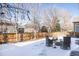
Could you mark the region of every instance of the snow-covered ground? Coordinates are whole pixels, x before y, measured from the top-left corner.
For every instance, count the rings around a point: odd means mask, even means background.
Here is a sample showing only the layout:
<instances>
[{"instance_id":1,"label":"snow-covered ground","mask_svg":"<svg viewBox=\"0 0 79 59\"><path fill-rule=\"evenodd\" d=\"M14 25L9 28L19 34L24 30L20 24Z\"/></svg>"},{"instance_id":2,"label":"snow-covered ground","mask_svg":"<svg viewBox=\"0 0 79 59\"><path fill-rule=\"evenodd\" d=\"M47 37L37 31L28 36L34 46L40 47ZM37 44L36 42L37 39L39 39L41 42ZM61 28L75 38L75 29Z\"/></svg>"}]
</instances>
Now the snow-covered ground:
<instances>
[{"instance_id":1,"label":"snow-covered ground","mask_svg":"<svg viewBox=\"0 0 79 59\"><path fill-rule=\"evenodd\" d=\"M79 48L79 46L75 44L75 40L78 40L78 38L71 38L72 43L71 44L71 50L65 50L61 49L58 45L57 48L50 47L46 47L45 44L45 38L44 38L42 39L41 39L33 41L24 42L12 43L4 44L0 45L0 56L68 56L70 52L71 51L77 48L78 46ZM61 38L63 37L58 37Z\"/></svg>"}]
</instances>

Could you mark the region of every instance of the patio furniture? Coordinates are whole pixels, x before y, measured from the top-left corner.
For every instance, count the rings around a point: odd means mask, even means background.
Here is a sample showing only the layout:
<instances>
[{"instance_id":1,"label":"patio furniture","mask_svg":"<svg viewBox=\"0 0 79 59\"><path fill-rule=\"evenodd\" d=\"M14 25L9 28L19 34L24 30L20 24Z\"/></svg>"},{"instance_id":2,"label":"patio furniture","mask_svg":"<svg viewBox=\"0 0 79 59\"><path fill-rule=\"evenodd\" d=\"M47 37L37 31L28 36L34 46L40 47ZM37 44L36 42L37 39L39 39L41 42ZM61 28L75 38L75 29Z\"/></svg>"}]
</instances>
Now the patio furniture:
<instances>
[{"instance_id":1,"label":"patio furniture","mask_svg":"<svg viewBox=\"0 0 79 59\"><path fill-rule=\"evenodd\" d=\"M70 47L71 43L71 37L63 37L62 47L65 51L66 50L70 49L71 45Z\"/></svg>"},{"instance_id":2,"label":"patio furniture","mask_svg":"<svg viewBox=\"0 0 79 59\"><path fill-rule=\"evenodd\" d=\"M50 39L49 36L46 36L46 46L51 47L53 44L53 39Z\"/></svg>"}]
</instances>

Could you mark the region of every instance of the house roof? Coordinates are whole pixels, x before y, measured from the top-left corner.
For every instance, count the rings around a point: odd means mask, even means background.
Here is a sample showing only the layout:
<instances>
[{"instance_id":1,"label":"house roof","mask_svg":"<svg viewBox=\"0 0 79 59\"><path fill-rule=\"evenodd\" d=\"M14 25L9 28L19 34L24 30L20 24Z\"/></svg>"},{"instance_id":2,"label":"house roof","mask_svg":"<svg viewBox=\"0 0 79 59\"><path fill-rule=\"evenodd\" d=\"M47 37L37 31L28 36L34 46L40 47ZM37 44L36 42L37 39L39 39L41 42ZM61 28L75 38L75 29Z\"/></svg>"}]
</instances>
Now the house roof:
<instances>
[{"instance_id":1,"label":"house roof","mask_svg":"<svg viewBox=\"0 0 79 59\"><path fill-rule=\"evenodd\" d=\"M5 20L0 20L0 25L5 25L3 24L10 26L14 26L15 24L9 21Z\"/></svg>"},{"instance_id":2,"label":"house roof","mask_svg":"<svg viewBox=\"0 0 79 59\"><path fill-rule=\"evenodd\" d=\"M75 16L77 17L74 17L74 19L73 23L79 23L79 16Z\"/></svg>"},{"instance_id":3,"label":"house roof","mask_svg":"<svg viewBox=\"0 0 79 59\"><path fill-rule=\"evenodd\" d=\"M28 22L30 23L25 24L25 28L34 28L34 23L32 22Z\"/></svg>"},{"instance_id":4,"label":"house roof","mask_svg":"<svg viewBox=\"0 0 79 59\"><path fill-rule=\"evenodd\" d=\"M75 23L79 23L79 21L74 21L76 22L72 22Z\"/></svg>"}]
</instances>

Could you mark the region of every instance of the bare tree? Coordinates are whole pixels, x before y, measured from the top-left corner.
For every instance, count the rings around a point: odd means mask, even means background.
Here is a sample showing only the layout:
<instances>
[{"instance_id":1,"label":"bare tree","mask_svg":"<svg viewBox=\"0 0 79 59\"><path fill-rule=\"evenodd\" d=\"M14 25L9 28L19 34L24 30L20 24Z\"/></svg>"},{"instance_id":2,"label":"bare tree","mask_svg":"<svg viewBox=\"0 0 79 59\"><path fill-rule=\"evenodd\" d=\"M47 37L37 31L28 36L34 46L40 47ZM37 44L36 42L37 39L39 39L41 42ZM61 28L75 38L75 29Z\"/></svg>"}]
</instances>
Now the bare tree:
<instances>
[{"instance_id":1,"label":"bare tree","mask_svg":"<svg viewBox=\"0 0 79 59\"><path fill-rule=\"evenodd\" d=\"M61 26L61 30L64 31L70 31L72 29L72 25L71 21L72 23L71 19L72 17L70 13L66 10L63 10L59 11L59 17L61 18L60 21L62 21Z\"/></svg>"},{"instance_id":2,"label":"bare tree","mask_svg":"<svg viewBox=\"0 0 79 59\"><path fill-rule=\"evenodd\" d=\"M59 9L57 8L52 8L54 9L50 9L48 15L52 17L49 18L53 21L49 22L51 23L51 28L52 30L56 30L57 23L59 20L60 28L60 29L64 31L68 31L71 30L72 24L71 23L71 19L72 17L70 13L66 10ZM61 23L60 24L60 22L61 22Z\"/></svg>"},{"instance_id":3,"label":"bare tree","mask_svg":"<svg viewBox=\"0 0 79 59\"><path fill-rule=\"evenodd\" d=\"M52 30L53 32L56 27L57 22L58 18L57 12L59 11L55 8L51 8L47 10L46 10L44 14L45 21L44 21L46 25L47 23L47 26L51 29L49 31L51 32Z\"/></svg>"},{"instance_id":4,"label":"bare tree","mask_svg":"<svg viewBox=\"0 0 79 59\"><path fill-rule=\"evenodd\" d=\"M31 9L32 17L32 21L34 25L34 29L37 31L41 30L40 29L40 17L39 12L40 14L39 5L41 4L32 4L31 7L32 5Z\"/></svg>"},{"instance_id":5,"label":"bare tree","mask_svg":"<svg viewBox=\"0 0 79 59\"><path fill-rule=\"evenodd\" d=\"M46 10L44 14L44 19L45 19L44 23L47 24L47 25L50 29L50 31L55 31L56 30L56 26L59 25L57 23L61 24L60 25L61 32L62 31L70 31L72 28L71 19L72 17L70 13L66 10L59 9L55 7L56 8L51 8Z\"/></svg>"},{"instance_id":6,"label":"bare tree","mask_svg":"<svg viewBox=\"0 0 79 59\"><path fill-rule=\"evenodd\" d=\"M28 6L28 10L30 11L31 15L29 16L31 16L30 20L31 18L31 23L34 29L33 33L35 40L36 38L36 31L37 33L40 29L40 21L39 10L40 12L39 8L39 4L27 4Z\"/></svg>"}]
</instances>

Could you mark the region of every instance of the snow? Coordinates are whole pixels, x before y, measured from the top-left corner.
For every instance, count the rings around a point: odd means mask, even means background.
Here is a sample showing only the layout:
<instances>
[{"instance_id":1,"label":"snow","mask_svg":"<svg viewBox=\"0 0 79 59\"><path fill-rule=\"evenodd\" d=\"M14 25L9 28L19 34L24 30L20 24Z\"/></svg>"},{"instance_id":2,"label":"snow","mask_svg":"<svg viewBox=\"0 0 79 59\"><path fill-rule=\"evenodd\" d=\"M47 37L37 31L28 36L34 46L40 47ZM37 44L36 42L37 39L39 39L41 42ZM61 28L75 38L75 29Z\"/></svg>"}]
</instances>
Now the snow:
<instances>
[{"instance_id":1,"label":"snow","mask_svg":"<svg viewBox=\"0 0 79 59\"><path fill-rule=\"evenodd\" d=\"M41 39L32 41L24 42L12 43L4 44L0 45L0 55L3 56L69 56L70 52L75 49L79 47L79 46L75 44L75 40L78 40L78 38L71 38L71 42L72 40L71 45L71 49L69 50L65 50L61 49L58 45L57 48L49 47L45 46L45 38L43 38ZM61 38L63 37L58 37Z\"/></svg>"}]
</instances>

